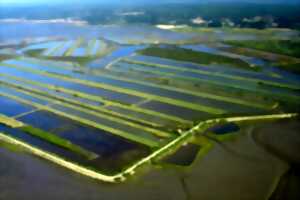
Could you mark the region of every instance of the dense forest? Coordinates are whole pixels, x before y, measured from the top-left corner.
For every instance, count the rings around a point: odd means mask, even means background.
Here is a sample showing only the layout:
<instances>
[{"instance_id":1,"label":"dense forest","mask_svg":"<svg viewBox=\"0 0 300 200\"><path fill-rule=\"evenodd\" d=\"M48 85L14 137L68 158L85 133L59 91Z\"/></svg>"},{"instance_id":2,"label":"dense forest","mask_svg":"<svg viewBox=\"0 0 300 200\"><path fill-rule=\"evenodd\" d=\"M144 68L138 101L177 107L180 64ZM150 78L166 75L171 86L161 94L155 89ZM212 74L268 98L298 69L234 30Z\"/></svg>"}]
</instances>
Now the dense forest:
<instances>
[{"instance_id":1,"label":"dense forest","mask_svg":"<svg viewBox=\"0 0 300 200\"><path fill-rule=\"evenodd\" d=\"M238 3L232 4L228 3L220 4L180 4L140 5L131 6L105 5L97 5L97 4L82 6L78 5L66 6L54 6L50 9L49 6L21 7L8 7L0 9L0 19L13 18L39 19L74 18L84 20L91 24L125 24L130 23L159 24L172 24L176 25L183 24L195 26L219 27L223 26L246 27L255 28L278 27L299 29L300 25L300 6L279 4L260 4Z\"/></svg>"}]
</instances>

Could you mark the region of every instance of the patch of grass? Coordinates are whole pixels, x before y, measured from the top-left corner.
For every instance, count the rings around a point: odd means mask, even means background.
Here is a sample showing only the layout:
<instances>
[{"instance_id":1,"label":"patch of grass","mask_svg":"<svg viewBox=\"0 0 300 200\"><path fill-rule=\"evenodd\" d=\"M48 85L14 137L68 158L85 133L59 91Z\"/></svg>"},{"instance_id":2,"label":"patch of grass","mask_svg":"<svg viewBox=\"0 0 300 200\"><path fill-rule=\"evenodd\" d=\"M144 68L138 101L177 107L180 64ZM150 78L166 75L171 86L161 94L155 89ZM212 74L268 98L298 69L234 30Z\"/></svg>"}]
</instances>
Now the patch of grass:
<instances>
[{"instance_id":1,"label":"patch of grass","mask_svg":"<svg viewBox=\"0 0 300 200\"><path fill-rule=\"evenodd\" d=\"M1 141L0 139L0 148L4 148L10 151L17 152L22 152L23 150L22 148L16 145L8 143L9 142Z\"/></svg>"},{"instance_id":2,"label":"patch of grass","mask_svg":"<svg viewBox=\"0 0 300 200\"><path fill-rule=\"evenodd\" d=\"M170 59L181 61L190 62L209 65L212 64L221 64L241 68L248 70L258 70L261 68L257 67L252 66L246 62L239 59L233 58L228 57L220 55L216 55L204 52L200 52L189 49L174 47L160 48L162 47L160 47L153 46L139 51L137 52L143 55L152 56L153 56Z\"/></svg>"},{"instance_id":3,"label":"patch of grass","mask_svg":"<svg viewBox=\"0 0 300 200\"><path fill-rule=\"evenodd\" d=\"M8 55L0 54L0 62L4 61L5 60L11 59L17 57L13 55Z\"/></svg>"},{"instance_id":4,"label":"patch of grass","mask_svg":"<svg viewBox=\"0 0 300 200\"><path fill-rule=\"evenodd\" d=\"M74 144L69 141L50 133L34 127L27 125L20 128L19 129L29 134L34 136L45 140L51 143L60 147L62 147L71 151L78 154L88 158L89 159L93 159L97 157L98 156L94 153L81 148L81 147Z\"/></svg>"},{"instance_id":5,"label":"patch of grass","mask_svg":"<svg viewBox=\"0 0 300 200\"><path fill-rule=\"evenodd\" d=\"M28 50L24 52L26 56L27 55L31 57L34 57L39 56L46 50L44 49L30 49L32 50Z\"/></svg>"},{"instance_id":6,"label":"patch of grass","mask_svg":"<svg viewBox=\"0 0 300 200\"><path fill-rule=\"evenodd\" d=\"M246 41L228 41L224 43L226 43L233 46L250 48L263 51L267 51L273 53L285 55L300 58L300 40L266 40L262 41L254 40L248 40Z\"/></svg>"},{"instance_id":7,"label":"patch of grass","mask_svg":"<svg viewBox=\"0 0 300 200\"><path fill-rule=\"evenodd\" d=\"M3 116L0 112L0 124L4 124L5 125L13 128L17 128L23 126L23 123L18 121L13 118L8 117L4 115Z\"/></svg>"},{"instance_id":8,"label":"patch of grass","mask_svg":"<svg viewBox=\"0 0 300 200\"><path fill-rule=\"evenodd\" d=\"M83 66L90 62L94 60L96 58L89 56L80 57L72 56L42 56L39 58L50 60L56 61L60 61L73 62L78 63Z\"/></svg>"}]
</instances>

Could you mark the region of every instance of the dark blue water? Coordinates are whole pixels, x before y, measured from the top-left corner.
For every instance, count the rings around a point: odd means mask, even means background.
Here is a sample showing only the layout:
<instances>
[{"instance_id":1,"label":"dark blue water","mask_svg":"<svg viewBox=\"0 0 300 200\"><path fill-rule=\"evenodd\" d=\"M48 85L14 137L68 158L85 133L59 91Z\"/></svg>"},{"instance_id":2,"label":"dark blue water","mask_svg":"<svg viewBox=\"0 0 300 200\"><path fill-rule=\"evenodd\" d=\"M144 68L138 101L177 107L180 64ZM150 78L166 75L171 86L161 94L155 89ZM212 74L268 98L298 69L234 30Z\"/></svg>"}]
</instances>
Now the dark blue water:
<instances>
[{"instance_id":1,"label":"dark blue water","mask_svg":"<svg viewBox=\"0 0 300 200\"><path fill-rule=\"evenodd\" d=\"M203 112L198 111L185 108L179 106L171 105L166 103L162 103L157 101L151 101L141 105L140 107L149 109L162 113L179 117L184 119L194 121L192 120L208 119L216 116L214 115Z\"/></svg>"},{"instance_id":2,"label":"dark blue water","mask_svg":"<svg viewBox=\"0 0 300 200\"><path fill-rule=\"evenodd\" d=\"M0 124L0 132L11 136L15 138L39 148L40 148L48 152L50 152L60 156L64 158L67 158L76 162L80 162L83 158L81 156L74 153L65 149L59 147L44 140L26 133L18 129L13 129Z\"/></svg>"},{"instance_id":3,"label":"dark blue water","mask_svg":"<svg viewBox=\"0 0 300 200\"><path fill-rule=\"evenodd\" d=\"M53 105L52 108L68 114L72 116L77 116L87 120L89 120L98 124L104 125L108 127L111 127L115 129L130 133L130 134L139 135L146 138L150 139L154 141L158 141L160 139L159 138L141 129L134 128L124 124L118 123L108 119L103 118L105 117L100 117L83 112L77 110L62 106L58 105ZM42 114L39 112L37 112L32 114L24 116L24 117L18 119L21 121L31 125L40 127L41 128L46 129L53 124L59 123L55 120L52 124L49 118L50 123L46 124L45 124L49 120L45 119L46 122L39 122L39 120L43 117L38 116ZM68 124L69 123L59 122L64 124Z\"/></svg>"},{"instance_id":4,"label":"dark blue water","mask_svg":"<svg viewBox=\"0 0 300 200\"><path fill-rule=\"evenodd\" d=\"M177 126L181 124L177 124L179 123L171 120L165 119L154 115L150 115L145 113L138 112L131 110L126 109L114 106L108 106L107 109L110 110L126 115L132 116L147 121L154 123L165 129L168 129L170 133L171 132L176 129Z\"/></svg>"},{"instance_id":5,"label":"dark blue water","mask_svg":"<svg viewBox=\"0 0 300 200\"><path fill-rule=\"evenodd\" d=\"M15 116L23 113L28 112L34 109L33 107L26 105L25 105L7 97L1 96L1 94L0 95L0 114L3 114L7 116ZM0 91L1 93L1 88L0 87Z\"/></svg>"},{"instance_id":6,"label":"dark blue water","mask_svg":"<svg viewBox=\"0 0 300 200\"><path fill-rule=\"evenodd\" d=\"M4 87L0 87L0 92L18 97L24 100L26 100L30 102L39 103L37 104L45 105L49 103L48 101L38 98L31 96L27 94L23 93L20 92L15 90L16 89L11 88L8 86L2 86Z\"/></svg>"},{"instance_id":7,"label":"dark blue water","mask_svg":"<svg viewBox=\"0 0 300 200\"><path fill-rule=\"evenodd\" d=\"M227 124L219 125L218 125L214 127L209 129L209 131L210 131L218 135L222 135L231 133L236 132L240 130L240 128L237 124L233 123L225 123Z\"/></svg>"}]
</instances>

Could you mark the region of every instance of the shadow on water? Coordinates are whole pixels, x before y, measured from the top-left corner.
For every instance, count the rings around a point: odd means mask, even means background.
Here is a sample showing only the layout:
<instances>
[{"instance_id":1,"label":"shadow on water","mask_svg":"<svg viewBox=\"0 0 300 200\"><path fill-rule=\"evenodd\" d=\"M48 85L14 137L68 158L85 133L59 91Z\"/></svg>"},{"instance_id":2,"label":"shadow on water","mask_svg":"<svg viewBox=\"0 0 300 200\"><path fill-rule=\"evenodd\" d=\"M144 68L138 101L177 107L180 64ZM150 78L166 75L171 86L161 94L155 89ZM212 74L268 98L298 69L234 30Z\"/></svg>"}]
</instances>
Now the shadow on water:
<instances>
[{"instance_id":1,"label":"shadow on water","mask_svg":"<svg viewBox=\"0 0 300 200\"><path fill-rule=\"evenodd\" d=\"M191 165L197 156L198 153L201 148L199 145L197 145L189 143L189 144L183 146L179 149L173 154L166 157L161 160L162 163L175 164L173 165L187 166Z\"/></svg>"},{"instance_id":2,"label":"shadow on water","mask_svg":"<svg viewBox=\"0 0 300 200\"><path fill-rule=\"evenodd\" d=\"M237 124L233 123L225 123L227 124L223 124L215 126L207 130L209 131L215 133L213 134L222 135L227 134L239 131L240 129L240 128Z\"/></svg>"}]
</instances>

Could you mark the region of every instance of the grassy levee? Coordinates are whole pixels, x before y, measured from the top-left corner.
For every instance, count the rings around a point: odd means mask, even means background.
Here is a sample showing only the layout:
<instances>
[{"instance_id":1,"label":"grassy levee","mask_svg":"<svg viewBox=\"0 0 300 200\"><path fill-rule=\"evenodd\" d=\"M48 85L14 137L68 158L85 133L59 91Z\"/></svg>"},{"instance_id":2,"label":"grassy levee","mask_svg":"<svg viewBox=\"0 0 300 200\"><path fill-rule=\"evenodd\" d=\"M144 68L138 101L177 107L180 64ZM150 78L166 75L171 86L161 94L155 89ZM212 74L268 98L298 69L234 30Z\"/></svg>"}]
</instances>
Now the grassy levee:
<instances>
[{"instance_id":1,"label":"grassy levee","mask_svg":"<svg viewBox=\"0 0 300 200\"><path fill-rule=\"evenodd\" d=\"M52 56L58 51L65 46L66 42L62 42L64 43L58 45L58 46L54 48L45 55L46 56Z\"/></svg>"},{"instance_id":2,"label":"grassy levee","mask_svg":"<svg viewBox=\"0 0 300 200\"><path fill-rule=\"evenodd\" d=\"M123 88L102 83L98 83L90 81L77 79L62 75L57 74L49 73L45 71L42 71L31 69L10 64L4 64L4 66L13 67L19 70L25 71L31 73L37 74L50 77L56 78L70 82L81 84L89 86L108 90L121 93L140 97L157 101L164 103L182 107L187 108L193 110L219 115L227 113L226 112L226 110L219 108L210 107L205 105L197 104L184 101L161 96L142 92L131 89Z\"/></svg>"},{"instance_id":3,"label":"grassy levee","mask_svg":"<svg viewBox=\"0 0 300 200\"><path fill-rule=\"evenodd\" d=\"M48 142L58 146L69 150L75 153L83 156L91 160L96 158L99 156L98 155L94 153L84 149L79 146L74 144L69 141L55 135L42 130L28 125L25 125L25 126L18 128L21 130L29 134L42 139L48 141Z\"/></svg>"},{"instance_id":4,"label":"grassy levee","mask_svg":"<svg viewBox=\"0 0 300 200\"><path fill-rule=\"evenodd\" d=\"M49 59L45 60L42 60L37 58L27 57L19 57L17 60L33 64L42 65L44 65L40 63L46 63L47 66L58 68L58 67L63 69L67 69L71 70L74 69L74 63L66 61L61 61L55 60L57 61L47 60ZM53 63L55 64L53 65L51 65L50 62Z\"/></svg>"},{"instance_id":5,"label":"grassy levee","mask_svg":"<svg viewBox=\"0 0 300 200\"><path fill-rule=\"evenodd\" d=\"M225 81L223 82L218 82L210 80L205 80L197 78L184 76L182 75L177 75L176 73L162 72L159 70L155 70L155 67L151 66L148 66L152 68L153 69L146 70L148 69L143 69L135 67L130 67L135 71L137 71L143 73L150 73L177 79L196 82L201 83L201 82L206 83L213 85L222 86L227 86L233 88L252 92L261 94L265 96L272 96L276 95L276 97L283 98L286 100L288 100L294 102L299 102L300 100L300 99L298 96L281 94L276 93L276 94L269 91L258 88L253 89L244 87L243 84L238 85L236 84L229 84L231 83Z\"/></svg>"},{"instance_id":6,"label":"grassy levee","mask_svg":"<svg viewBox=\"0 0 300 200\"><path fill-rule=\"evenodd\" d=\"M94 115L95 116L101 117L117 123L122 124L145 131L157 136L162 137L172 137L172 134L156 129L148 127L143 126L129 121L113 117L97 112L84 109L74 106L63 103L59 103L57 104L62 105L69 108L75 109L75 110L90 114Z\"/></svg>"},{"instance_id":7,"label":"grassy levee","mask_svg":"<svg viewBox=\"0 0 300 200\"><path fill-rule=\"evenodd\" d=\"M8 55L0 54L0 62L10 59L14 58L17 56L15 55Z\"/></svg>"},{"instance_id":8,"label":"grassy levee","mask_svg":"<svg viewBox=\"0 0 300 200\"><path fill-rule=\"evenodd\" d=\"M175 74L177 73L162 72L158 70L152 69L143 69L136 67L131 67L131 70L141 73L148 73L176 79L184 81L192 82L197 83L203 83L218 86L227 87L237 89L242 91L246 91L254 93L258 93L262 95L267 96L273 95L273 93L265 90L262 90L258 88L255 89L247 88L242 85L231 84L227 82L218 82L210 80L206 80L192 77L189 77L181 75ZM299 98L295 96L280 94L276 94L276 96L287 99L291 100L294 102L298 102ZM123 72L122 70L119 70L115 68L114 71Z\"/></svg>"},{"instance_id":9,"label":"grassy levee","mask_svg":"<svg viewBox=\"0 0 300 200\"><path fill-rule=\"evenodd\" d=\"M72 55L76 49L80 46L83 41L83 40L82 38L78 38L64 54L64 56L72 56Z\"/></svg>"},{"instance_id":10,"label":"grassy levee","mask_svg":"<svg viewBox=\"0 0 300 200\"><path fill-rule=\"evenodd\" d=\"M96 76L100 78L104 77L116 80L119 80L142 85L149 86L161 89L163 89L171 91L178 92L190 95L218 100L226 102L238 104L251 107L263 109L272 109L273 105L262 104L262 103L251 102L236 98L217 95L212 94L205 92L197 91L191 91L175 87L168 86L156 84L138 80L136 79L128 78L114 75L106 73L108 70L106 71L102 70L104 71L98 71L100 72L100 76ZM72 71L72 67L62 67L63 69ZM108 69L111 70L116 70L113 68ZM57 68L58 70L58 67L54 67Z\"/></svg>"},{"instance_id":11,"label":"grassy levee","mask_svg":"<svg viewBox=\"0 0 300 200\"><path fill-rule=\"evenodd\" d=\"M136 135L111 127L94 122L90 120L84 119L80 117L68 114L65 113L47 106L42 105L40 104L25 100L16 96L7 94L0 92L0 95L2 95L20 102L29 105L33 106L42 110L48 111L53 113L79 122L99 129L104 130L111 133L129 140L140 143L146 145L150 147L158 147L160 144L160 142L156 141ZM60 102L55 102L58 103Z\"/></svg>"},{"instance_id":12,"label":"grassy levee","mask_svg":"<svg viewBox=\"0 0 300 200\"><path fill-rule=\"evenodd\" d=\"M75 153L85 157L88 159L94 159L99 156L98 155L94 153L84 149L79 146L74 144L69 141L62 138L51 133L33 127L25 124L24 123L13 118L7 117L3 115L0 114L0 124L3 124L9 127L18 129L29 134L47 141L48 142L60 147L67 149Z\"/></svg>"},{"instance_id":13,"label":"grassy levee","mask_svg":"<svg viewBox=\"0 0 300 200\"><path fill-rule=\"evenodd\" d=\"M12 80L20 81L21 82L32 85L45 88L53 91L60 92L71 95L75 97L78 97L105 104L106 105L116 106L117 107L132 111L146 114L161 117L162 119L166 119L183 124L189 124L189 125L193 124L191 121L175 116L165 114L155 111L138 107L124 104L113 101L107 100L105 98L84 93L73 90L67 89L53 85L37 82L26 79L13 76L4 74L0 74L0 76L6 77ZM18 85L17 87L22 87L22 85Z\"/></svg>"},{"instance_id":14,"label":"grassy levee","mask_svg":"<svg viewBox=\"0 0 300 200\"><path fill-rule=\"evenodd\" d=\"M109 110L102 106L96 106L85 103L81 103L78 101L59 96L55 96L45 92L31 88L14 84L8 83L2 83L4 84L18 92L26 94L37 97L40 99L48 99L52 101L54 100L62 102L68 104L85 108L90 110L99 112L116 117L117 117L130 120L156 128L161 128L163 127L159 124L149 121L144 120L140 118L133 117L129 115L127 115Z\"/></svg>"},{"instance_id":15,"label":"grassy levee","mask_svg":"<svg viewBox=\"0 0 300 200\"><path fill-rule=\"evenodd\" d=\"M226 43L233 46L250 48L263 51L290 56L300 58L300 40L258 40L260 41L254 40L244 40L242 41L228 41L224 42Z\"/></svg>"},{"instance_id":16,"label":"grassy levee","mask_svg":"<svg viewBox=\"0 0 300 200\"><path fill-rule=\"evenodd\" d=\"M119 80L142 85L149 86L157 88L181 93L196 96L210 99L217 100L225 102L238 104L251 107L263 109L272 109L273 106L271 105L264 104L253 102L246 101L242 99L239 99L230 97L215 95L211 93L208 93L199 91L199 92L187 90L176 87L172 87L164 85L154 84L156 83L150 83L145 81L141 81L136 79L132 79L114 75L108 74L103 71L103 73L101 73L101 76L113 79L115 80ZM114 70L112 67L110 70Z\"/></svg>"},{"instance_id":17,"label":"grassy levee","mask_svg":"<svg viewBox=\"0 0 300 200\"><path fill-rule=\"evenodd\" d=\"M14 119L15 118L8 117L0 113L0 124L3 124L9 127L14 128L18 128L24 126L24 124L23 123L19 121Z\"/></svg>"},{"instance_id":18,"label":"grassy levee","mask_svg":"<svg viewBox=\"0 0 300 200\"><path fill-rule=\"evenodd\" d=\"M217 55L204 52L194 51L194 50L176 47L171 48L149 47L145 49L143 49L138 51L139 54L151 56L155 56L163 58L171 59L180 61L184 61L202 64L223 64L232 66L248 70L258 70L257 68L253 67L252 67L246 62L240 59L228 57L227 56Z\"/></svg>"},{"instance_id":19,"label":"grassy levee","mask_svg":"<svg viewBox=\"0 0 300 200\"><path fill-rule=\"evenodd\" d=\"M275 95L278 97L286 99L286 98L294 102L300 101L300 96L292 94L285 94L273 93L266 90L263 86L268 86L278 88L282 88L279 86L275 86L274 84L270 85L263 81L257 83L257 87L252 89L251 87L245 87L242 83L239 85L224 81L225 82L221 82L209 80L204 80L199 78L183 76L184 75L177 75L176 73L162 72L158 70L146 69L141 69L137 67L130 68L142 73L149 73L156 74L161 76L168 77L181 80L185 80L195 82L200 82L207 83L212 85L221 86L225 86L237 89L239 89L257 93L258 92L264 95ZM251 102L236 98L232 97L227 97L223 95L216 95L208 93L195 91L191 91L178 88L178 87L174 88L167 86L157 86L163 88L170 90L184 93L196 96L217 100L232 103L238 104L250 107L258 108L263 109L272 109L274 105L270 105L262 103L255 102ZM124 72L124 71L116 69L118 67L114 67L109 69L112 71L119 72ZM282 89L287 89L293 91L294 89L284 88ZM123 77L118 78L125 81ZM141 81L140 84L144 84ZM134 82L137 83L137 81Z\"/></svg>"},{"instance_id":20,"label":"grassy levee","mask_svg":"<svg viewBox=\"0 0 300 200\"><path fill-rule=\"evenodd\" d=\"M92 51L92 50L94 47L96 43L96 39L92 39L94 40L89 41L88 45L86 49L86 53L85 51L86 56L87 56L91 55Z\"/></svg>"},{"instance_id":21,"label":"grassy levee","mask_svg":"<svg viewBox=\"0 0 300 200\"><path fill-rule=\"evenodd\" d=\"M193 69L181 67L159 64L156 63L139 61L126 58L125 57L122 61L130 64L134 64L152 67L176 70L180 72L190 72L199 74L204 75L219 77L225 78L242 81L254 83L263 82L263 83L279 87L280 87L299 90L300 86L283 83L281 83L270 81L255 78L245 77L234 75L226 74L219 72L217 73L199 69Z\"/></svg>"},{"instance_id":22,"label":"grassy levee","mask_svg":"<svg viewBox=\"0 0 300 200\"><path fill-rule=\"evenodd\" d=\"M24 53L23 51L24 55L31 57L39 57L40 56L45 52L47 51L44 49L29 49L31 50L26 50Z\"/></svg>"},{"instance_id":23,"label":"grassy levee","mask_svg":"<svg viewBox=\"0 0 300 200\"><path fill-rule=\"evenodd\" d=\"M112 66L111 68L98 70L94 73L95 75L99 74L100 75L104 74L105 75L117 77L125 78L135 81L139 81L147 83L154 84L161 86L166 86L171 88L180 89L188 93L192 92L201 95L202 93L206 94L215 95L217 100L219 96L220 97L230 98L227 100L233 99L232 103L239 104L238 102L239 100L253 103L252 107L255 107L268 110L274 108L274 105L278 103L274 100L268 99L263 99L263 96L257 96L257 93L254 94L250 92L243 91L239 89L227 86L223 84L215 84L212 82L204 80L201 83L201 79L191 77L192 79L181 77L179 73L177 77L174 73L174 78L168 73L165 74L165 72L160 73L154 70L152 75L152 71L143 70L143 68L140 72L138 68L134 68L124 69L119 66ZM239 103L242 105L242 102ZM246 99L245 94L247 97Z\"/></svg>"},{"instance_id":24,"label":"grassy levee","mask_svg":"<svg viewBox=\"0 0 300 200\"><path fill-rule=\"evenodd\" d=\"M143 130L148 132L154 135L167 138L172 137L172 134L161 130L148 127L137 124L123 119L117 118L113 116L109 116L108 114L110 114L109 112L105 113L101 113L96 111L90 110L80 107L75 104L76 105L72 105L68 103L62 101L56 100L56 104L61 105L68 108L71 108L78 111L100 117L118 123L130 126L131 127ZM16 91L18 91L36 98L45 100L51 102L54 100L52 99L47 97L32 93L16 89Z\"/></svg>"},{"instance_id":25,"label":"grassy levee","mask_svg":"<svg viewBox=\"0 0 300 200\"><path fill-rule=\"evenodd\" d=\"M102 48L99 46L96 52L96 56L100 56L103 55L103 48L105 51L105 48L107 52L107 50L112 51L117 47L114 47L114 45L104 42L100 43L102 44L98 44L103 46ZM105 53L104 55L106 55Z\"/></svg>"}]
</instances>

